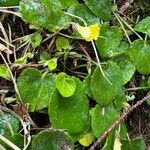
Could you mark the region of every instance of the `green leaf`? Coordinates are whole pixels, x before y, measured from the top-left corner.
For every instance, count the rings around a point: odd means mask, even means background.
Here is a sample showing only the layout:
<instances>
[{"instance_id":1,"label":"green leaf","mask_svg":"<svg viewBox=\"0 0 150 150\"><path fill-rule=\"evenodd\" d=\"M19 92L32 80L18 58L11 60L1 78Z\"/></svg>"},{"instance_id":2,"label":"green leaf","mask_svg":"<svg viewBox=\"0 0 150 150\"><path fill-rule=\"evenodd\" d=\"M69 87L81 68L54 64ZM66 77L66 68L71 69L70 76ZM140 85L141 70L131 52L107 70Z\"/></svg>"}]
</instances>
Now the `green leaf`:
<instances>
[{"instance_id":1,"label":"green leaf","mask_svg":"<svg viewBox=\"0 0 150 150\"><path fill-rule=\"evenodd\" d=\"M116 57L118 58L114 59L115 63L116 61L117 63L120 67L122 72L123 83L126 84L129 80L130 82L130 80L133 76L136 70L135 66L130 60L127 56L123 55L124 56Z\"/></svg>"},{"instance_id":2,"label":"green leaf","mask_svg":"<svg viewBox=\"0 0 150 150\"><path fill-rule=\"evenodd\" d=\"M33 54L29 52L27 53L22 57L18 59L14 62L14 66L18 66L24 64L28 63L27 62L27 59L30 58L30 59L33 58Z\"/></svg>"},{"instance_id":3,"label":"green leaf","mask_svg":"<svg viewBox=\"0 0 150 150\"><path fill-rule=\"evenodd\" d=\"M62 50L66 50L70 48L70 45L68 39L67 39L63 37L58 37L56 41L56 46L57 50L62 51Z\"/></svg>"},{"instance_id":4,"label":"green leaf","mask_svg":"<svg viewBox=\"0 0 150 150\"><path fill-rule=\"evenodd\" d=\"M120 111L121 109L125 107L125 103L127 103L125 92L124 90L120 89L119 90L115 98L114 103L115 103L116 109Z\"/></svg>"},{"instance_id":5,"label":"green leaf","mask_svg":"<svg viewBox=\"0 0 150 150\"><path fill-rule=\"evenodd\" d=\"M56 86L58 90L63 97L69 97L73 95L75 91L76 87L76 82L75 82L73 77L67 76L66 73L62 72L58 74L55 79Z\"/></svg>"},{"instance_id":6,"label":"green leaf","mask_svg":"<svg viewBox=\"0 0 150 150\"><path fill-rule=\"evenodd\" d=\"M150 87L150 78L149 76L147 83L148 83L148 87Z\"/></svg>"},{"instance_id":7,"label":"green leaf","mask_svg":"<svg viewBox=\"0 0 150 150\"><path fill-rule=\"evenodd\" d=\"M148 45L144 44L144 41L142 40L137 40L132 43L130 48L129 51L131 61L133 62L137 69L140 73L146 75L144 74L149 74L150 72L150 62L149 64L150 56L150 45L146 44Z\"/></svg>"},{"instance_id":8,"label":"green leaf","mask_svg":"<svg viewBox=\"0 0 150 150\"><path fill-rule=\"evenodd\" d=\"M42 51L40 55L40 59L42 63L43 62L47 61L51 59L49 54L45 51Z\"/></svg>"},{"instance_id":9,"label":"green leaf","mask_svg":"<svg viewBox=\"0 0 150 150\"><path fill-rule=\"evenodd\" d=\"M74 146L72 141L69 135L65 132L61 130L44 130L46 131L42 131L36 135L35 136L32 142L32 149L35 150L74 150Z\"/></svg>"},{"instance_id":10,"label":"green leaf","mask_svg":"<svg viewBox=\"0 0 150 150\"><path fill-rule=\"evenodd\" d=\"M65 9L71 6L72 5L74 5L78 3L78 1L76 0L67 0L63 1L65 0L60 0L61 6L64 10Z\"/></svg>"},{"instance_id":11,"label":"green leaf","mask_svg":"<svg viewBox=\"0 0 150 150\"><path fill-rule=\"evenodd\" d=\"M113 124L116 120L118 116L117 110L115 110L112 104L110 105L109 105L105 107L101 107L100 105L96 105L96 106L93 110L91 116L91 124L94 135L98 138L103 134L105 130Z\"/></svg>"},{"instance_id":12,"label":"green leaf","mask_svg":"<svg viewBox=\"0 0 150 150\"><path fill-rule=\"evenodd\" d=\"M83 136L79 141L80 144L86 147L87 147L94 141L95 137L92 132L89 132L83 135Z\"/></svg>"},{"instance_id":13,"label":"green leaf","mask_svg":"<svg viewBox=\"0 0 150 150\"><path fill-rule=\"evenodd\" d=\"M4 135L6 138L14 134L15 132L16 134L19 128L19 120L12 115L10 114L5 113L1 111L0 114L0 134Z\"/></svg>"},{"instance_id":14,"label":"green leaf","mask_svg":"<svg viewBox=\"0 0 150 150\"><path fill-rule=\"evenodd\" d=\"M54 58L48 61L48 67L51 71L55 69L56 69L57 65L57 58Z\"/></svg>"},{"instance_id":15,"label":"green leaf","mask_svg":"<svg viewBox=\"0 0 150 150\"><path fill-rule=\"evenodd\" d=\"M91 76L89 75L84 79L83 84L83 85L85 89L85 93L90 97L92 97L92 94L90 86L91 80Z\"/></svg>"},{"instance_id":16,"label":"green leaf","mask_svg":"<svg viewBox=\"0 0 150 150\"><path fill-rule=\"evenodd\" d=\"M108 24L105 24L101 26L101 31L100 36L97 40L96 43L98 50L98 51L102 58L112 57L116 56L118 53L122 52L122 49L119 49L119 47L121 43L122 37L123 35L121 29L115 26L110 27Z\"/></svg>"},{"instance_id":17,"label":"green leaf","mask_svg":"<svg viewBox=\"0 0 150 150\"><path fill-rule=\"evenodd\" d=\"M107 21L111 18L111 4L110 0L84 0L85 3L94 14L101 19Z\"/></svg>"},{"instance_id":18,"label":"green leaf","mask_svg":"<svg viewBox=\"0 0 150 150\"><path fill-rule=\"evenodd\" d=\"M0 77L5 78L3 79L10 80L11 79L8 69L8 68L3 65L0 65Z\"/></svg>"},{"instance_id":19,"label":"green leaf","mask_svg":"<svg viewBox=\"0 0 150 150\"><path fill-rule=\"evenodd\" d=\"M20 2L20 6L21 10L22 18L25 22L30 23L31 26L35 28L39 28L43 27L47 29L52 32L54 32L59 29L63 29L67 26L69 25L69 17L64 14L62 10L60 1L56 0L39 0L41 1L33 0L26 0Z\"/></svg>"},{"instance_id":20,"label":"green leaf","mask_svg":"<svg viewBox=\"0 0 150 150\"><path fill-rule=\"evenodd\" d=\"M149 34L150 36L150 16L147 17L143 19L139 22L138 23L135 27L134 29L139 32L146 33L144 34Z\"/></svg>"},{"instance_id":21,"label":"green leaf","mask_svg":"<svg viewBox=\"0 0 150 150\"><path fill-rule=\"evenodd\" d=\"M110 80L111 84L105 79L101 72L99 68L96 68L93 74L90 87L91 87L92 94L95 101L101 105L103 106L107 105L112 102L118 93L118 92L122 87L123 83L122 78L122 72L120 68L116 63L112 62L108 62L105 67L106 68L103 68L105 74L108 79Z\"/></svg>"},{"instance_id":22,"label":"green leaf","mask_svg":"<svg viewBox=\"0 0 150 150\"><path fill-rule=\"evenodd\" d=\"M89 118L89 112L88 99L87 99L83 85L81 81L77 79L75 79L76 85L77 86L74 94L70 97L62 97L57 89L52 93L49 106L49 109L48 109L50 121L52 125L52 127L61 129L65 129L70 132L69 133L73 134L77 134L81 132L84 128Z\"/></svg>"},{"instance_id":23,"label":"green leaf","mask_svg":"<svg viewBox=\"0 0 150 150\"><path fill-rule=\"evenodd\" d=\"M122 150L138 150L136 149L141 150L145 150L146 148L146 146L143 138L137 138L130 140L126 140L122 141Z\"/></svg>"},{"instance_id":24,"label":"green leaf","mask_svg":"<svg viewBox=\"0 0 150 150\"><path fill-rule=\"evenodd\" d=\"M67 11L70 13L80 17L84 19L84 21L88 24L86 25L96 24L100 24L99 18L93 14L85 4L75 4L77 5L73 5L70 7L69 8ZM75 22L79 23L80 25L84 25L83 21L80 20L76 18L73 18Z\"/></svg>"},{"instance_id":25,"label":"green leaf","mask_svg":"<svg viewBox=\"0 0 150 150\"><path fill-rule=\"evenodd\" d=\"M0 0L0 6L18 6L20 1L21 0Z\"/></svg>"},{"instance_id":26,"label":"green leaf","mask_svg":"<svg viewBox=\"0 0 150 150\"><path fill-rule=\"evenodd\" d=\"M24 136L18 133L16 133L13 135L6 138L8 139L18 147L22 149L24 148ZM0 141L0 144L3 146L8 150L12 150L12 148L8 147L10 146L5 143Z\"/></svg>"},{"instance_id":27,"label":"green leaf","mask_svg":"<svg viewBox=\"0 0 150 150\"><path fill-rule=\"evenodd\" d=\"M50 96L52 92L55 88L55 83L54 76L51 74L43 74L39 71L36 69L32 68L28 68L22 72L17 80L17 83L22 100L25 103L29 103L29 111L32 112L40 110L47 107L49 102Z\"/></svg>"},{"instance_id":28,"label":"green leaf","mask_svg":"<svg viewBox=\"0 0 150 150\"><path fill-rule=\"evenodd\" d=\"M34 48L38 47L40 44L42 40L42 35L41 37L40 33L35 33L31 35L30 40L31 43Z\"/></svg>"}]
</instances>

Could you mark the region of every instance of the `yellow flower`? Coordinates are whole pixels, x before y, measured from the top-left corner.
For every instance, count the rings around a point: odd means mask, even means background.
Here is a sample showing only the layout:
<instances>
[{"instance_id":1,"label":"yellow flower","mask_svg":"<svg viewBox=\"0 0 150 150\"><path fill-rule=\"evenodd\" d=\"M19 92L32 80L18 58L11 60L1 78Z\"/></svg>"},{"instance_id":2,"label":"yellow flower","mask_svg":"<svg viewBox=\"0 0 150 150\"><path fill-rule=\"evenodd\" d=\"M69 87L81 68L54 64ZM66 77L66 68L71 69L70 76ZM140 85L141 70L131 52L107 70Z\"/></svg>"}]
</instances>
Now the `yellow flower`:
<instances>
[{"instance_id":1,"label":"yellow flower","mask_svg":"<svg viewBox=\"0 0 150 150\"><path fill-rule=\"evenodd\" d=\"M99 35L100 27L99 28L98 24L94 24L86 27L81 26L77 24L76 27L76 28L79 33L86 41L97 40Z\"/></svg>"}]
</instances>

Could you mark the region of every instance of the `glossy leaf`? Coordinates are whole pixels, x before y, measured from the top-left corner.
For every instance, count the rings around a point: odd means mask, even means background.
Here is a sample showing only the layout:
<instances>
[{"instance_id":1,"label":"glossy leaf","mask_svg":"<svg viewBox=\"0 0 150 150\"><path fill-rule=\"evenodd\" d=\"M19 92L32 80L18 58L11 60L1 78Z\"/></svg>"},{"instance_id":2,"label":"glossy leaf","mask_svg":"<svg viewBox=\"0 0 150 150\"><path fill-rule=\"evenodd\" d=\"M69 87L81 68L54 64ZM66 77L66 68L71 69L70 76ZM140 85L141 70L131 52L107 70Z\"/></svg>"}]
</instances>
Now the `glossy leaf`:
<instances>
[{"instance_id":1,"label":"glossy leaf","mask_svg":"<svg viewBox=\"0 0 150 150\"><path fill-rule=\"evenodd\" d=\"M111 15L111 4L110 0L84 0L85 3L94 14L101 19L107 21L110 19Z\"/></svg>"},{"instance_id":2,"label":"glossy leaf","mask_svg":"<svg viewBox=\"0 0 150 150\"><path fill-rule=\"evenodd\" d=\"M32 112L40 110L47 107L49 102L50 96L52 92L55 88L55 83L54 76L51 74L43 74L39 71L37 69L31 68L27 68L29 69L24 70L20 75L17 81L17 83L22 100L25 103L29 103L29 111Z\"/></svg>"},{"instance_id":3,"label":"glossy leaf","mask_svg":"<svg viewBox=\"0 0 150 150\"><path fill-rule=\"evenodd\" d=\"M76 85L77 86L74 94L70 97L62 97L57 89L52 93L49 106L49 109L48 109L50 121L52 125L52 127L62 129L66 129L69 133L73 134L77 134L81 132L84 128L88 120L89 115L89 111L88 100L86 96L84 88L81 81L78 80L80 79L75 79Z\"/></svg>"},{"instance_id":4,"label":"glossy leaf","mask_svg":"<svg viewBox=\"0 0 150 150\"><path fill-rule=\"evenodd\" d=\"M42 40L42 35L41 37L40 33L35 33L31 35L30 40L31 43L34 48L38 47L40 44Z\"/></svg>"},{"instance_id":5,"label":"glossy leaf","mask_svg":"<svg viewBox=\"0 0 150 150\"><path fill-rule=\"evenodd\" d=\"M44 66L48 66L49 70L51 70L51 71L55 69L56 69L57 65L57 58L53 58L44 62Z\"/></svg>"},{"instance_id":6,"label":"glossy leaf","mask_svg":"<svg viewBox=\"0 0 150 150\"><path fill-rule=\"evenodd\" d=\"M126 149L131 150L138 150L136 149L141 150L145 150L146 148L145 142L144 142L143 138L136 138L134 139L122 141L122 150L128 150Z\"/></svg>"},{"instance_id":7,"label":"glossy leaf","mask_svg":"<svg viewBox=\"0 0 150 150\"><path fill-rule=\"evenodd\" d=\"M96 106L93 110L91 116L91 124L94 135L98 138L103 134L105 130L113 124L116 120L118 116L118 114L116 110L113 106L114 105L109 105L105 107L101 107L100 105L96 105Z\"/></svg>"},{"instance_id":8,"label":"glossy leaf","mask_svg":"<svg viewBox=\"0 0 150 150\"><path fill-rule=\"evenodd\" d=\"M33 139L32 144L32 146L31 146L33 150L64 150L62 149L67 150L74 150L73 142L72 141L70 136L65 132L61 130L44 130L46 131L42 131L36 135L35 136Z\"/></svg>"},{"instance_id":9,"label":"glossy leaf","mask_svg":"<svg viewBox=\"0 0 150 150\"><path fill-rule=\"evenodd\" d=\"M105 24L101 26L101 32L100 36L96 42L96 43L100 56L104 58L116 56L116 55L121 52L120 51L119 47L121 43L122 37L123 35L121 29L115 26L110 27L108 24Z\"/></svg>"},{"instance_id":10,"label":"glossy leaf","mask_svg":"<svg viewBox=\"0 0 150 150\"><path fill-rule=\"evenodd\" d=\"M77 5L73 5L70 7L69 8L67 11L71 14L73 14L77 16L82 18L87 24L87 25L96 24L100 24L99 18L93 14L85 4L75 4ZM81 24L79 25L84 25L83 21L79 20L81 19L73 18L75 21L75 22Z\"/></svg>"},{"instance_id":11,"label":"glossy leaf","mask_svg":"<svg viewBox=\"0 0 150 150\"><path fill-rule=\"evenodd\" d=\"M0 6L6 6L4 7L11 6L18 6L20 1L21 0L0 0Z\"/></svg>"},{"instance_id":12,"label":"glossy leaf","mask_svg":"<svg viewBox=\"0 0 150 150\"><path fill-rule=\"evenodd\" d=\"M130 80L133 76L136 70L135 66L130 60L127 56L123 55L124 56L116 57L118 58L114 59L115 63L116 61L117 63L120 67L122 72L123 83L126 84L129 80L130 82Z\"/></svg>"},{"instance_id":13,"label":"glossy leaf","mask_svg":"<svg viewBox=\"0 0 150 150\"><path fill-rule=\"evenodd\" d=\"M3 65L0 65L0 77L1 77L7 80L10 80L11 78L7 67Z\"/></svg>"},{"instance_id":14,"label":"glossy leaf","mask_svg":"<svg viewBox=\"0 0 150 150\"><path fill-rule=\"evenodd\" d=\"M98 103L103 106L107 105L112 102L118 93L118 92L122 87L123 83L122 78L122 73L120 68L117 64L113 62L109 62L105 67L103 67L104 72L108 79L110 80L111 84L105 79L101 72L99 68L96 68L93 74L91 82L91 89L94 100Z\"/></svg>"},{"instance_id":15,"label":"glossy leaf","mask_svg":"<svg viewBox=\"0 0 150 150\"><path fill-rule=\"evenodd\" d=\"M64 10L65 9L72 5L74 5L78 3L78 1L76 0L69 0L63 1L65 0L60 0L61 6Z\"/></svg>"},{"instance_id":16,"label":"glossy leaf","mask_svg":"<svg viewBox=\"0 0 150 150\"><path fill-rule=\"evenodd\" d=\"M139 32L146 33L144 34L149 34L150 36L150 17L149 16L143 19L139 22L138 23L135 27L134 29Z\"/></svg>"},{"instance_id":17,"label":"glossy leaf","mask_svg":"<svg viewBox=\"0 0 150 150\"><path fill-rule=\"evenodd\" d=\"M63 37L58 37L56 41L56 46L57 50L62 51L62 50L66 50L70 48L69 40Z\"/></svg>"},{"instance_id":18,"label":"glossy leaf","mask_svg":"<svg viewBox=\"0 0 150 150\"><path fill-rule=\"evenodd\" d=\"M73 95L75 91L76 87L76 82L75 82L73 77L70 77L65 74L67 73L62 72L57 75L55 80L56 86L58 90L63 97L69 97Z\"/></svg>"},{"instance_id":19,"label":"glossy leaf","mask_svg":"<svg viewBox=\"0 0 150 150\"><path fill-rule=\"evenodd\" d=\"M5 113L1 111L0 114L0 134L4 135L6 137L12 136L13 134L17 133L17 132L19 128L19 120L12 115L10 114Z\"/></svg>"},{"instance_id":20,"label":"glossy leaf","mask_svg":"<svg viewBox=\"0 0 150 150\"><path fill-rule=\"evenodd\" d=\"M24 64L28 63L27 62L28 57L29 58L33 58L33 54L29 52L27 53L23 56L20 58L16 59L15 63L14 61L14 66L18 66Z\"/></svg>"},{"instance_id":21,"label":"glossy leaf","mask_svg":"<svg viewBox=\"0 0 150 150\"><path fill-rule=\"evenodd\" d=\"M149 74L150 72L150 62L149 64L150 56L150 45L146 44L143 43L145 42L141 40L137 40L133 42L129 50L130 57L132 62L133 62L137 69L141 74Z\"/></svg>"},{"instance_id":22,"label":"glossy leaf","mask_svg":"<svg viewBox=\"0 0 150 150\"><path fill-rule=\"evenodd\" d=\"M26 22L31 24L29 25L33 27L31 28L39 28L43 27L47 29L52 32L54 32L59 29L62 28L62 29L69 25L69 20L68 16L65 15L61 9L61 3L57 0L39 0L41 1L33 0L24 0L26 1L21 1L20 5L22 17L22 19Z\"/></svg>"}]
</instances>

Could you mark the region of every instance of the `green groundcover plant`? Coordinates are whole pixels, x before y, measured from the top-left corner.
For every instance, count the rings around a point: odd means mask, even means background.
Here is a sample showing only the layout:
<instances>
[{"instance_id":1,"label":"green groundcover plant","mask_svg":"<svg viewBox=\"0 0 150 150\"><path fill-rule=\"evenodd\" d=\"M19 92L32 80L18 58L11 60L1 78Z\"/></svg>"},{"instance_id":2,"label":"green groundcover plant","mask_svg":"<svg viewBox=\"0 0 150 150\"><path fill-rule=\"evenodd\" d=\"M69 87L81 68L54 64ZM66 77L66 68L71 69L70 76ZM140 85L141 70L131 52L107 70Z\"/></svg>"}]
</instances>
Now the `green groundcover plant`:
<instances>
[{"instance_id":1,"label":"green groundcover plant","mask_svg":"<svg viewBox=\"0 0 150 150\"><path fill-rule=\"evenodd\" d=\"M18 6L15 11L20 15L22 20L29 25L33 33L25 36L19 41L29 45L31 49L27 49L21 56L16 56L12 64L20 71L15 82L11 69L6 62L0 65L0 76L6 80L14 82L16 94L11 97L6 97L6 101L8 105L12 103L19 103L24 106L27 105L27 114L43 113L49 117L49 128L43 128L32 133L28 127L33 125L30 120L26 120L19 116L15 117L12 113L7 112L0 113L0 134L16 145L19 149L38 150L70 150L77 149L89 148L97 139L101 137L104 133L123 113L130 106L128 102L134 100L134 95L130 95L126 89L128 83L137 72L143 76L146 80L143 88L150 89L150 45L149 41L150 31L150 16L143 19L136 24L131 25L119 14L115 3L109 0L85 0L81 1L73 0L28 0L16 1L6 0L8 1L0 0L0 6ZM112 130L101 144L101 149L110 150L135 150L145 150L146 146L142 137L133 138L129 138L127 129L125 123L122 122ZM41 49L39 54L37 67L27 65L30 61L35 60L36 50L48 39L54 39L54 48L49 50ZM83 48L84 54L77 50L76 42L81 42L88 46L89 51ZM7 149L11 149L8 142L2 141L0 144ZM133 33L137 37L133 40L129 38ZM25 126L20 134L20 123ZM25 64L28 67L23 67Z\"/></svg>"}]
</instances>

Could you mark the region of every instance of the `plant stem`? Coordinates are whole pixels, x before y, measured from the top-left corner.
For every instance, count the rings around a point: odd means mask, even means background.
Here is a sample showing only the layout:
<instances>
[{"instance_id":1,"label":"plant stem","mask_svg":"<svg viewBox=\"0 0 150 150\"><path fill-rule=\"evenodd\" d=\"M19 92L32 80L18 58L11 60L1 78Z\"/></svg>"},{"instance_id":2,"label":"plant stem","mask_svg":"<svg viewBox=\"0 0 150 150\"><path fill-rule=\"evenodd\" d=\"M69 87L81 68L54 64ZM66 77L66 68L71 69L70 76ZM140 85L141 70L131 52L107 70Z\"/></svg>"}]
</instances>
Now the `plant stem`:
<instances>
[{"instance_id":1,"label":"plant stem","mask_svg":"<svg viewBox=\"0 0 150 150\"><path fill-rule=\"evenodd\" d=\"M113 13L120 24L128 40L131 45L131 41L127 33L125 28L124 27L124 26L119 18L116 14L116 13L113 12Z\"/></svg>"},{"instance_id":2,"label":"plant stem","mask_svg":"<svg viewBox=\"0 0 150 150\"><path fill-rule=\"evenodd\" d=\"M150 87L137 87L133 88L127 88L126 91L130 91L141 90L146 89L150 89Z\"/></svg>"},{"instance_id":3,"label":"plant stem","mask_svg":"<svg viewBox=\"0 0 150 150\"><path fill-rule=\"evenodd\" d=\"M13 143L2 135L0 133L0 140L1 140L11 147L12 149L17 150L22 150Z\"/></svg>"},{"instance_id":4,"label":"plant stem","mask_svg":"<svg viewBox=\"0 0 150 150\"><path fill-rule=\"evenodd\" d=\"M14 84L14 88L18 97L20 102L23 103L23 102L20 95L16 82L15 78L14 78L10 68L4 57L2 53L0 51L0 54L5 64L8 69L10 75L13 83Z\"/></svg>"}]
</instances>

